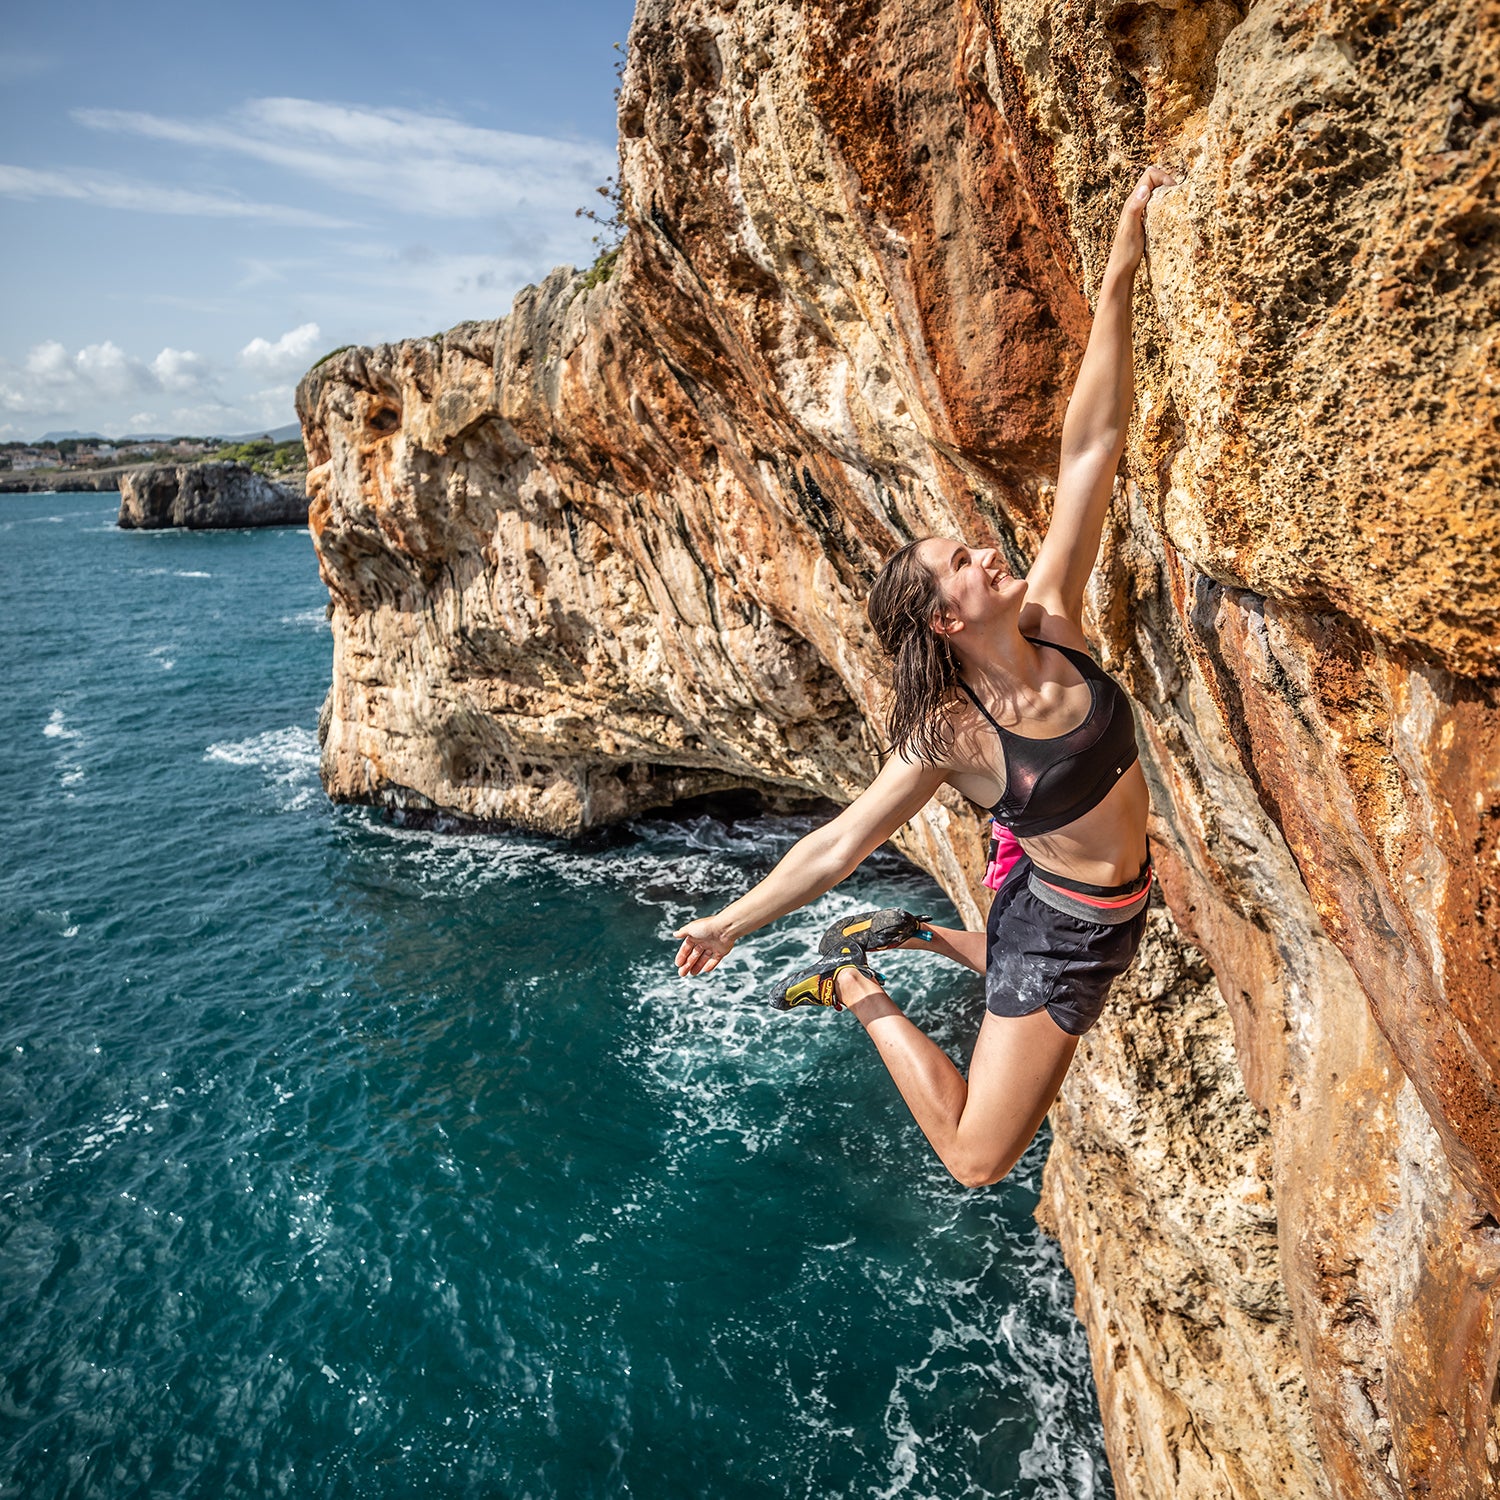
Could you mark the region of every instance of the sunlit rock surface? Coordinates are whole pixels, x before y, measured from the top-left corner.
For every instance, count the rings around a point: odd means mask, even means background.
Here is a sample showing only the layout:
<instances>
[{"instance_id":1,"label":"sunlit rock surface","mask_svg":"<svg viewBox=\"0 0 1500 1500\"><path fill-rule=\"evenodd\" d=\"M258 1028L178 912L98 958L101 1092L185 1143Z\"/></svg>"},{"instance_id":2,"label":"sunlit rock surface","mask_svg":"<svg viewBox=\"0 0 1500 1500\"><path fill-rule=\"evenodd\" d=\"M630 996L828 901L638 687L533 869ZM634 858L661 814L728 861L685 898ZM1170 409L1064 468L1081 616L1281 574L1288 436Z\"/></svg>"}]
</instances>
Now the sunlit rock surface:
<instances>
[{"instance_id":1,"label":"sunlit rock surface","mask_svg":"<svg viewBox=\"0 0 1500 1500\"><path fill-rule=\"evenodd\" d=\"M1044 1206L1078 1277L1118 1487L1138 1496L1470 1496L1495 1490L1500 1052L1500 518L1496 389L1500 6L1479 4L1078 5L643 1L633 26L620 115L627 239L612 278L594 287L564 270L522 293L508 319L332 358L302 382L312 527L334 607L335 672L323 723L323 779L333 797L569 833L727 786L847 801L877 765L880 687L862 598L881 557L906 538L934 531L995 537L1023 568L1046 526L1061 417L1119 203L1146 160L1166 159L1184 180L1150 209L1151 251L1138 288L1138 416L1090 609L1100 657L1136 695L1166 902L1133 985L1081 1052L1059 1106ZM982 913L978 816L956 796L934 804L901 839L976 923Z\"/></svg>"}]
</instances>

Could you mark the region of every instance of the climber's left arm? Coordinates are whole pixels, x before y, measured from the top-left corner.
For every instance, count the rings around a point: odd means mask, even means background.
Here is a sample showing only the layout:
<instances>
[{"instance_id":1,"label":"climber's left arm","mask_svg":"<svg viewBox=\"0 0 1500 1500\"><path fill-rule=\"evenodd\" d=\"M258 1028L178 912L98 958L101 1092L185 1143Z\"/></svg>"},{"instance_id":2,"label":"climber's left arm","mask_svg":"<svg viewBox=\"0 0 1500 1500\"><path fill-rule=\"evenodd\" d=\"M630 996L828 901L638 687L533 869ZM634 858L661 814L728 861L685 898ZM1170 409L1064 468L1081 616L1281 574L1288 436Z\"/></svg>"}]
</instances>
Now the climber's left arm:
<instances>
[{"instance_id":1,"label":"climber's left arm","mask_svg":"<svg viewBox=\"0 0 1500 1500\"><path fill-rule=\"evenodd\" d=\"M1027 602L1080 625L1084 590L1097 558L1104 522L1133 407L1132 296L1135 276L1145 250L1144 215L1152 194L1158 187L1175 185L1176 179L1164 167L1152 166L1140 177L1122 212L1101 283L1093 324L1062 428L1060 469L1052 518L1043 544L1027 577Z\"/></svg>"}]
</instances>

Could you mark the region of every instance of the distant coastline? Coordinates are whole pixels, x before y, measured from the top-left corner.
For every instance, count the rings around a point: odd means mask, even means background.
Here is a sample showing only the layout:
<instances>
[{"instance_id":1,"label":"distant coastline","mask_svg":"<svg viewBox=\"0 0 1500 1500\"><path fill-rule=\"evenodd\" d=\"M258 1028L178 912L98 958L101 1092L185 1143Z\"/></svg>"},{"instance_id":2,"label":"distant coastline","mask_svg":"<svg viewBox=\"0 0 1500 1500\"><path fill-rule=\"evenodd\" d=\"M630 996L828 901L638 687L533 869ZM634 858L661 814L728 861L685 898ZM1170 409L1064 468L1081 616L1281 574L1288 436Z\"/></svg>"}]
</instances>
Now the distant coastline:
<instances>
[{"instance_id":1,"label":"distant coastline","mask_svg":"<svg viewBox=\"0 0 1500 1500\"><path fill-rule=\"evenodd\" d=\"M0 495L43 492L118 491L120 474L130 465L104 469L77 469L41 470L18 474L0 473Z\"/></svg>"},{"instance_id":2,"label":"distant coastline","mask_svg":"<svg viewBox=\"0 0 1500 1500\"><path fill-rule=\"evenodd\" d=\"M0 495L45 492L119 492L122 473L162 463L193 465L215 462L242 463L275 482L305 492L306 458L301 440L277 441L269 434L262 438L231 442L213 438L190 438L120 444L65 441L58 443L0 445Z\"/></svg>"}]
</instances>

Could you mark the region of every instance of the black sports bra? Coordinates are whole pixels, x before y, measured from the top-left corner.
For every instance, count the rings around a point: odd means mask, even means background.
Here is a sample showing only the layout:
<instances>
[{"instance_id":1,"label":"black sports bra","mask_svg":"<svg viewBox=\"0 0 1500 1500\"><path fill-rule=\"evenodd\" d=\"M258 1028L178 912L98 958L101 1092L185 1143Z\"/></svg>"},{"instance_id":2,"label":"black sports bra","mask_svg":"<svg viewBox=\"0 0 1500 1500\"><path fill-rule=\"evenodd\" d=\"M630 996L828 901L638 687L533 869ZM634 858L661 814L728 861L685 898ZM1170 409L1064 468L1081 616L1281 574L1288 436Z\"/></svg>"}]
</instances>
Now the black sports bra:
<instances>
[{"instance_id":1,"label":"black sports bra","mask_svg":"<svg viewBox=\"0 0 1500 1500\"><path fill-rule=\"evenodd\" d=\"M1129 700L1123 689L1083 651L1027 636L1032 643L1062 652L1090 684L1092 702L1083 723L1063 735L1041 739L1018 735L998 725L963 679L958 679L960 687L1000 737L1006 776L1003 794L990 810L995 820L1021 838L1049 833L1077 819L1099 804L1139 755Z\"/></svg>"}]
</instances>

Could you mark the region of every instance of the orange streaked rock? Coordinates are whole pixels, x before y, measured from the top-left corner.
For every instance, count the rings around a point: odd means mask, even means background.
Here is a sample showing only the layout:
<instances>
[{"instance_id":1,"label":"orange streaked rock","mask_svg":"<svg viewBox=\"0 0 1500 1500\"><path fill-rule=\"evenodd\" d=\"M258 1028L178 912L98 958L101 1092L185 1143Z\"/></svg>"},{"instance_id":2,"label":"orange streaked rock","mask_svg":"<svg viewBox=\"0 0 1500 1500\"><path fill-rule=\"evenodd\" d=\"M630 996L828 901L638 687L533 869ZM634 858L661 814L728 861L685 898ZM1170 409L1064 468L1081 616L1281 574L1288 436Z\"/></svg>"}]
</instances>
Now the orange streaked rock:
<instances>
[{"instance_id":1,"label":"orange streaked rock","mask_svg":"<svg viewBox=\"0 0 1500 1500\"><path fill-rule=\"evenodd\" d=\"M334 606L335 675L322 726L324 782L335 797L568 833L725 787L847 802L878 762L879 666L861 606L879 559L916 534L992 535L1022 569L1046 527L1060 420L1120 200L1146 159L1168 160L1184 183L1155 201L1137 307L1138 418L1089 606L1094 640L1138 702L1165 916L1133 983L1076 1063L1058 1107L1044 1205L1078 1277L1119 1491L1147 1496L1471 1496L1500 1486L1495 1408L1500 1270L1500 937L1500 447L1496 396L1500 5L1322 0L1085 6L1073 0L783 4L783 0L641 0L619 103L627 237L612 279L591 289L566 270L521 293L508 319L330 359L302 382L312 530ZM982 911L980 820L958 796L941 797L901 837L976 924Z\"/></svg>"}]
</instances>

